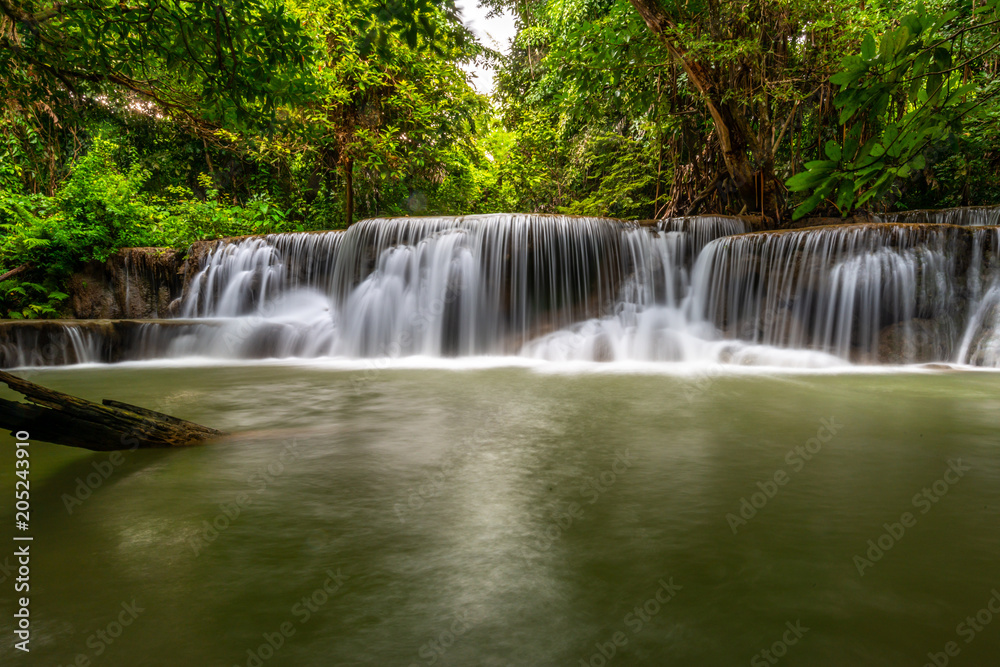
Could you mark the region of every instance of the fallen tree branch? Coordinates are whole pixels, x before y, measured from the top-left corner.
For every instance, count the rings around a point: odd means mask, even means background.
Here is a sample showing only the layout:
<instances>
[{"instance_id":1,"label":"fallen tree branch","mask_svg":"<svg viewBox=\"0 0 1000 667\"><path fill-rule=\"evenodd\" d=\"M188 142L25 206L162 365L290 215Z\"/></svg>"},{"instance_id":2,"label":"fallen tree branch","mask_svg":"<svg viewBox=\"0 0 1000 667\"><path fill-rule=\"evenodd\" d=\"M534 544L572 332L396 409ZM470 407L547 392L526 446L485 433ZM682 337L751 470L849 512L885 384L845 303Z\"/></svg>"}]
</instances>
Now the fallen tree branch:
<instances>
[{"instance_id":1,"label":"fallen tree branch","mask_svg":"<svg viewBox=\"0 0 1000 667\"><path fill-rule=\"evenodd\" d=\"M29 404L0 398L0 427L12 432L26 431L36 440L97 451L188 446L226 435L224 432L144 408L106 399L100 404L46 388L0 370L0 381L27 398Z\"/></svg>"},{"instance_id":2,"label":"fallen tree branch","mask_svg":"<svg viewBox=\"0 0 1000 667\"><path fill-rule=\"evenodd\" d=\"M31 268L31 263L27 263L0 275L0 282L7 279L15 276Z\"/></svg>"}]
</instances>

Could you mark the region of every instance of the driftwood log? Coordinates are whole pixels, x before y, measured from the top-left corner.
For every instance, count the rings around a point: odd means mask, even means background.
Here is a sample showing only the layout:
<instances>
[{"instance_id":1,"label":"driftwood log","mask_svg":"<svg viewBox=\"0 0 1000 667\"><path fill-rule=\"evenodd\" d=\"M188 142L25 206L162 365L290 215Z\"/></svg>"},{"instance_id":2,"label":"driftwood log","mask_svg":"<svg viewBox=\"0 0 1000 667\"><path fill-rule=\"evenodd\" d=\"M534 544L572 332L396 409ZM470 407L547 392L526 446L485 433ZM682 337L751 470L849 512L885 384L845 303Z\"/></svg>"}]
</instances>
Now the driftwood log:
<instances>
[{"instance_id":1,"label":"driftwood log","mask_svg":"<svg viewBox=\"0 0 1000 667\"><path fill-rule=\"evenodd\" d=\"M29 404L0 398L0 427L12 432L29 431L32 440L36 440L99 451L172 447L193 445L226 435L224 432L144 408L106 399L100 404L46 388L0 370L0 381L27 398Z\"/></svg>"}]
</instances>

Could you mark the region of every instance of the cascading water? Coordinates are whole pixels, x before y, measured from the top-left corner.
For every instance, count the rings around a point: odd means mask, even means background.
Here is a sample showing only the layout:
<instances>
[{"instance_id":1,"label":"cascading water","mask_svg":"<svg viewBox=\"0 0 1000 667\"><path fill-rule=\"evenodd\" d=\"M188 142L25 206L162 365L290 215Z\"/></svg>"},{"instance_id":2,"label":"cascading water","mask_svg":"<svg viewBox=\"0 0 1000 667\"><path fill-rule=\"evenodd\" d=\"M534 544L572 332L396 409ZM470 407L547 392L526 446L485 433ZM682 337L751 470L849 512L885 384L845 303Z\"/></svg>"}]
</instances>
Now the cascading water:
<instances>
[{"instance_id":1,"label":"cascading water","mask_svg":"<svg viewBox=\"0 0 1000 667\"><path fill-rule=\"evenodd\" d=\"M969 290L970 294L967 323L960 344L957 356L957 362L979 366L1000 367L1000 228L977 229L974 237L972 259L969 270Z\"/></svg>"},{"instance_id":2,"label":"cascading water","mask_svg":"<svg viewBox=\"0 0 1000 667\"><path fill-rule=\"evenodd\" d=\"M528 343L521 349L524 356L553 361L669 361L716 360L722 357L727 346L718 346L713 327L705 322L692 320L688 303L691 290L691 272L702 249L713 240L746 232L748 227L741 220L719 216L663 219L654 230L624 226L619 233L623 236L624 265L631 269L620 289L611 312L605 317L583 321Z\"/></svg>"},{"instance_id":3,"label":"cascading water","mask_svg":"<svg viewBox=\"0 0 1000 667\"><path fill-rule=\"evenodd\" d=\"M684 242L683 246L687 254L693 258L697 256L707 244L718 238L746 233L752 231L751 227L742 219L737 217L708 215L702 216L667 218L656 224L657 231L682 234Z\"/></svg>"},{"instance_id":4,"label":"cascading water","mask_svg":"<svg viewBox=\"0 0 1000 667\"><path fill-rule=\"evenodd\" d=\"M444 218L366 220L341 233L275 235L219 245L211 252L184 295L181 311L185 317L232 318L233 322L199 337L187 337L174 344L174 353L245 357L274 356L329 356L356 357L421 355L440 356L511 353L540 332L555 330L610 309L627 268L622 224L614 220L552 216L493 215Z\"/></svg>"},{"instance_id":5,"label":"cascading water","mask_svg":"<svg viewBox=\"0 0 1000 667\"><path fill-rule=\"evenodd\" d=\"M711 321L731 337L773 346L821 349L844 359L874 360L879 344L879 334L884 328L901 322L905 327L913 318L930 319L940 323L939 339L926 343L951 349L954 330L947 312L957 287L949 277L954 275L954 234L946 228L869 225L850 226L743 236L730 242L711 244L699 259L700 280L693 299L696 316Z\"/></svg>"},{"instance_id":6,"label":"cascading water","mask_svg":"<svg viewBox=\"0 0 1000 667\"><path fill-rule=\"evenodd\" d=\"M325 279L331 274L337 249L344 235L341 231L316 233L280 234L249 238L233 243L219 242L204 260L202 267L184 293L181 311L183 317L232 317L256 313L267 303L279 298L289 290L309 288L320 289L327 287Z\"/></svg>"},{"instance_id":7,"label":"cascading water","mask_svg":"<svg viewBox=\"0 0 1000 667\"><path fill-rule=\"evenodd\" d=\"M911 224L938 224L964 226L993 226L1000 225L1000 206L977 206L935 210L923 210L903 211L872 216L873 221L878 222L904 223Z\"/></svg>"},{"instance_id":8,"label":"cascading water","mask_svg":"<svg viewBox=\"0 0 1000 667\"><path fill-rule=\"evenodd\" d=\"M112 336L92 327L78 329L64 361L98 361L195 356L218 358L315 357L356 358L422 356L514 355L552 361L720 362L771 365L817 366L859 363L941 361L1000 367L1000 233L996 227L876 224L751 233L743 220L721 216L669 219L649 228L609 219L532 215L489 215L446 218L405 218L362 221L344 232L282 234L219 242L202 257L175 310L183 319L117 326ZM9 364L44 365L44 359L2 350ZM101 336L111 336L123 348L112 354Z\"/></svg>"}]
</instances>

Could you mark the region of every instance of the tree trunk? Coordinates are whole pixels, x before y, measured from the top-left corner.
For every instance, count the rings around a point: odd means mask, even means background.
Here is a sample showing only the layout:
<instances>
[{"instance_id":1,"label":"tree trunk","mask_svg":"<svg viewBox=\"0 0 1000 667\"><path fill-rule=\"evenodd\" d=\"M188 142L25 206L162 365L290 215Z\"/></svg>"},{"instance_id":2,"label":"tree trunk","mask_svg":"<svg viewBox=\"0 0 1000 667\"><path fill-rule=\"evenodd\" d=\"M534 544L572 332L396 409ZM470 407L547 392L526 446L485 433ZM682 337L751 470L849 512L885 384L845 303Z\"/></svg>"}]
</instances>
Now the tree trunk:
<instances>
[{"instance_id":1,"label":"tree trunk","mask_svg":"<svg viewBox=\"0 0 1000 667\"><path fill-rule=\"evenodd\" d=\"M353 223L354 208L353 193L353 159L347 159L344 164L345 196L344 203L344 207L346 223L348 227Z\"/></svg>"},{"instance_id":2,"label":"tree trunk","mask_svg":"<svg viewBox=\"0 0 1000 667\"><path fill-rule=\"evenodd\" d=\"M657 0L630 0L632 4L649 28L657 35L673 57L677 60L701 95L713 120L726 168L748 210L772 214L777 212L774 187L757 187L761 180L766 183L774 180L774 174L764 173L771 160L765 160L759 173L755 172L749 156L759 151L756 139L742 115L723 96L724 90L710 69L687 54L687 50L681 45L674 42L668 32L676 27Z\"/></svg>"}]
</instances>

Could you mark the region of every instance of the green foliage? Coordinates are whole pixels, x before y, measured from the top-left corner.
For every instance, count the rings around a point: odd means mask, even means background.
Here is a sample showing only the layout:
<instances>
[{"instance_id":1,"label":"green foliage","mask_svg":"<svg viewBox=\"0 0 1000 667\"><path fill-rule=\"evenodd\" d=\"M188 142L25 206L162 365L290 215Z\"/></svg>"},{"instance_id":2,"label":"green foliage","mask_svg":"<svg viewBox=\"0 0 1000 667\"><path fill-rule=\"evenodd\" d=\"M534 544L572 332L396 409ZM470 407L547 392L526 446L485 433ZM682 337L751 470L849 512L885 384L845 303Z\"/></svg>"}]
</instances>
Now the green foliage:
<instances>
[{"instance_id":1,"label":"green foliage","mask_svg":"<svg viewBox=\"0 0 1000 667\"><path fill-rule=\"evenodd\" d=\"M61 186L54 199L57 212L46 221L52 234L53 246L66 253L59 263L68 267L74 263L94 260L103 261L119 247L145 245L149 235L144 230L154 221L154 212L140 196L140 190L150 174L134 162L126 169L121 169L116 159L119 146L98 136L85 156L77 162L70 176Z\"/></svg>"},{"instance_id":2,"label":"green foliage","mask_svg":"<svg viewBox=\"0 0 1000 667\"><path fill-rule=\"evenodd\" d=\"M375 53L383 60L391 56L394 39L402 38L410 49L416 48L421 42L431 47L432 51L440 55L443 51L437 39L440 27L438 19L442 17L452 24L457 24L461 21L454 0L373 0L353 17L352 24L358 34L363 36L358 43L359 54L366 57ZM461 36L463 42L472 36L466 33Z\"/></svg>"},{"instance_id":3,"label":"green foliage","mask_svg":"<svg viewBox=\"0 0 1000 667\"><path fill-rule=\"evenodd\" d=\"M11 195L6 191L0 191L0 254L5 272L25 266L29 269L40 266L45 268L40 271L32 271L31 279L25 279L24 274L0 281L0 308L6 317L14 319L29 319L57 315L60 302L67 296L58 289L59 267L54 265L50 251L54 243L52 226L44 219L32 213L30 209L43 206L46 202L29 197Z\"/></svg>"},{"instance_id":4,"label":"green foliage","mask_svg":"<svg viewBox=\"0 0 1000 667\"><path fill-rule=\"evenodd\" d=\"M901 189L895 206L902 209L941 208L1000 202L1000 109L990 105L981 113L965 119L961 135L953 135L954 141L937 143L926 149L927 163L923 170L912 175Z\"/></svg>"},{"instance_id":5,"label":"green foliage","mask_svg":"<svg viewBox=\"0 0 1000 667\"><path fill-rule=\"evenodd\" d=\"M0 9L18 29L0 36L0 71L5 72L4 87L26 107L41 101L57 116L73 113L73 97L123 91L155 103L166 112L197 112L200 118L214 122L255 124L270 117L278 104L306 91L310 80L303 76L305 62L312 57L306 36L283 3L266 0L237 0L225 3L178 0L150 0L126 3L109 0L69 3L34 0L13 4L3 0Z\"/></svg>"},{"instance_id":6,"label":"green foliage","mask_svg":"<svg viewBox=\"0 0 1000 667\"><path fill-rule=\"evenodd\" d=\"M294 123L290 132L260 144L260 155L276 168L315 173L326 170L326 181L305 191L307 201L322 190L345 189L347 172L351 172L356 205L364 215L405 211L412 192L420 191L433 200L437 190L453 171L461 172L482 154L475 145L476 131L487 111L485 101L473 91L460 64L474 58L480 50L469 46L467 31L446 12L434 14L429 20L435 29L436 57L428 52L426 39L411 39L414 35L381 34L388 48L366 56L368 33L354 33L351 28L378 8L379 4L335 2L323 5L322 19L305 23L329 54L330 62L319 71L320 92L309 106L289 110ZM347 222L341 218L330 223Z\"/></svg>"},{"instance_id":7,"label":"green foliage","mask_svg":"<svg viewBox=\"0 0 1000 667\"><path fill-rule=\"evenodd\" d=\"M176 0L122 4L108 0L66 4L44 0L0 1L0 115L7 130L0 145L0 270L30 267L5 282L2 310L16 317L55 315L66 276L87 261L103 261L120 247L150 245L183 247L194 240L235 235L343 227L354 217L425 212L454 213L475 208L488 167L477 129L489 125L487 101L473 91L461 64L488 54L462 25L452 0L242 0L226 4ZM352 190L355 211L344 211L347 187Z\"/></svg>"},{"instance_id":8,"label":"green foliage","mask_svg":"<svg viewBox=\"0 0 1000 667\"><path fill-rule=\"evenodd\" d=\"M136 167L123 172L115 162L116 145L98 137L90 151L82 158L55 197L21 196L5 191L0 194L0 227L3 231L0 257L6 270L25 264L33 266L41 284L51 286L82 262L94 260L102 261L118 247L142 244L144 227L153 220L153 211L138 195L146 174ZM24 289L14 292L23 298L29 296Z\"/></svg>"},{"instance_id":9,"label":"green foliage","mask_svg":"<svg viewBox=\"0 0 1000 667\"><path fill-rule=\"evenodd\" d=\"M610 133L600 134L582 136L576 144L579 157L572 162L579 167L571 171L578 190L588 192L587 196L566 206L559 207L558 211L562 213L593 216L610 216L622 218L641 218L650 216L654 208L653 196L657 172L650 166L656 164L656 142L644 141L642 134L635 138Z\"/></svg>"},{"instance_id":10,"label":"green foliage","mask_svg":"<svg viewBox=\"0 0 1000 667\"><path fill-rule=\"evenodd\" d=\"M692 205L736 213L746 206L775 213L764 200L782 204L776 173L785 173L805 147L827 139L829 105L816 103L827 95L827 80L843 53L863 30L884 26L887 14L883 1L868 2L864 8L846 0L735 2L653 3L662 33L653 33L634 6L644 4L636 0L562 0L516 3L497 0L490 5L505 5L516 12L522 27L498 77L498 95L506 127L518 135L520 124L542 114L552 120L555 139L567 147L554 152L551 181L556 188L546 208L645 217L685 211ZM761 188L745 186L752 181L768 183L772 196L756 195ZM725 151L720 136L733 144ZM733 156L742 165L734 173ZM719 187L719 172L728 176Z\"/></svg>"},{"instance_id":11,"label":"green foliage","mask_svg":"<svg viewBox=\"0 0 1000 667\"><path fill-rule=\"evenodd\" d=\"M151 198L151 202L156 208L156 220L149 230L145 245L184 247L195 241L216 238L304 230L304 226L290 221L287 212L266 198L254 198L242 206L226 204L220 199L220 193L214 189L206 189L206 199L197 198L192 191L183 187L169 187L167 197L162 196ZM202 173L200 179L204 184L212 180Z\"/></svg>"},{"instance_id":12,"label":"green foliage","mask_svg":"<svg viewBox=\"0 0 1000 667\"><path fill-rule=\"evenodd\" d=\"M731 212L765 210L783 218L783 207L797 203L796 216L818 210L996 203L1000 194L1000 109L995 101L999 46L997 0L983 2L896 0L784 0L647 3L641 0L485 0L489 10L513 10L520 28L508 55L486 50L463 25L452 0L275 0L57 3L50 0L0 1L0 251L0 272L28 267L0 284L0 310L12 317L53 317L65 307L65 277L85 262L101 261L124 246L184 246L192 241L223 236L343 227L355 219L373 216L518 211L646 218L701 208ZM472 89L465 67L474 62L498 65L492 104ZM636 8L659 12L659 31L651 30Z\"/></svg>"},{"instance_id":13,"label":"green foliage","mask_svg":"<svg viewBox=\"0 0 1000 667\"><path fill-rule=\"evenodd\" d=\"M1000 41L993 27L1000 18L997 2L991 2L972 18L958 11L930 12L922 3L901 18L897 27L878 38L869 32L862 41L859 54L845 56L840 71L829 80L841 88L834 101L842 127L841 138L828 140L824 147L825 158L805 163L805 170L787 180L789 189L810 194L795 210L796 219L812 211L827 199L845 216L871 200L883 198L902 181L927 167L927 155L947 144L957 145L963 138L963 124L976 113L985 112L999 89L992 77L976 76L972 67L1000 45Z\"/></svg>"},{"instance_id":14,"label":"green foliage","mask_svg":"<svg viewBox=\"0 0 1000 667\"><path fill-rule=\"evenodd\" d=\"M500 110L510 144L492 164L495 185L486 189L485 205L491 209L562 212L593 215L616 215L628 218L651 217L657 208L652 201L666 190L667 169L660 171L660 153L670 125L667 87L658 85L662 72L652 64L669 60L628 2L584 2L569 0L545 5L527 5L513 50L497 75Z\"/></svg>"},{"instance_id":15,"label":"green foliage","mask_svg":"<svg viewBox=\"0 0 1000 667\"><path fill-rule=\"evenodd\" d=\"M177 186L167 188L164 195L153 195L141 189L150 175L132 151L98 135L87 152L74 165L70 175L53 196L16 194L6 189L0 190L0 266L5 271L26 265L31 269L0 284L0 306L9 318L55 316L66 296L60 289L67 276L85 262L105 261L112 252L124 247L159 246L184 247L196 240L229 236L299 230L305 227L289 220L287 212L263 197L252 199L242 206L224 203L210 176L202 174L198 180L208 196L201 200L189 189Z\"/></svg>"},{"instance_id":16,"label":"green foliage","mask_svg":"<svg viewBox=\"0 0 1000 667\"><path fill-rule=\"evenodd\" d=\"M553 128L553 118L539 114L524 120L513 132L495 125L482 144L487 155L488 167L479 177L479 208L484 212L506 211L511 212L533 212L550 210L560 203L560 175L558 170L563 148Z\"/></svg>"}]
</instances>

